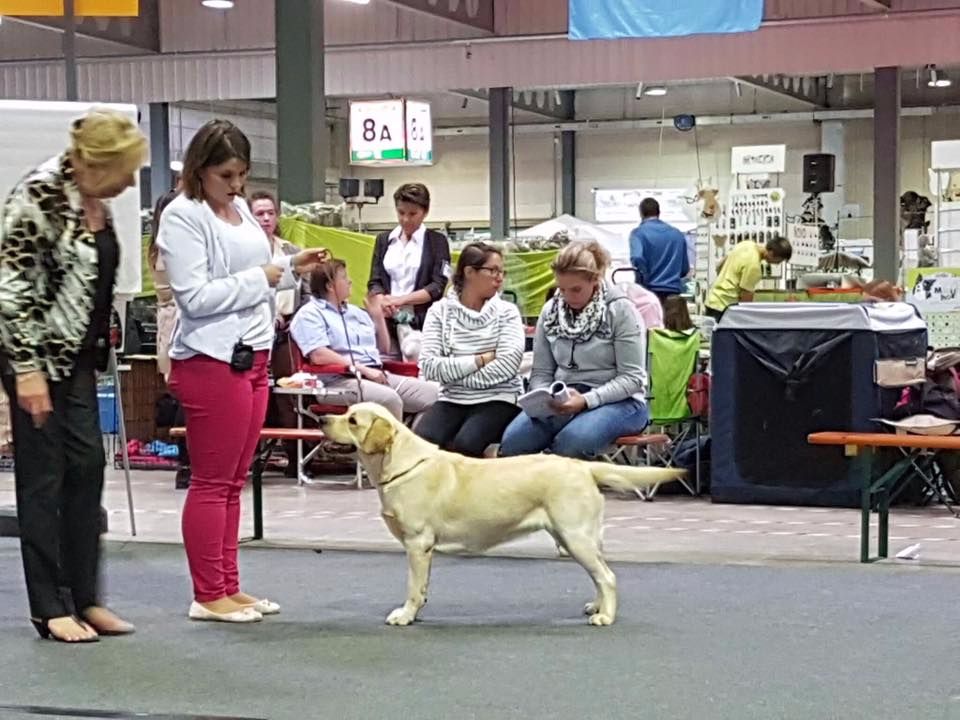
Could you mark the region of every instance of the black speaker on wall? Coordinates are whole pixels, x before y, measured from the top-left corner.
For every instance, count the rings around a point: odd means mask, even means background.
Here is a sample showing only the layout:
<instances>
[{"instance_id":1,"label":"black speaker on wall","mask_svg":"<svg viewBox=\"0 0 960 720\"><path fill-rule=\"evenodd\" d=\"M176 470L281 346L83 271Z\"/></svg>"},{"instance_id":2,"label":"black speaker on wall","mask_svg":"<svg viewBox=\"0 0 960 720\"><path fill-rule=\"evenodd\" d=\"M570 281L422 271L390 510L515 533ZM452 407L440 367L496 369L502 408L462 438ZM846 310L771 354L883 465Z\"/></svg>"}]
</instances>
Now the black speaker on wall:
<instances>
[{"instance_id":1,"label":"black speaker on wall","mask_svg":"<svg viewBox=\"0 0 960 720\"><path fill-rule=\"evenodd\" d=\"M803 193L814 193L833 192L835 187L835 156L831 154L809 154L803 156Z\"/></svg>"},{"instance_id":2,"label":"black speaker on wall","mask_svg":"<svg viewBox=\"0 0 960 720\"><path fill-rule=\"evenodd\" d=\"M371 198L378 200L384 195L384 179L364 179L364 197Z\"/></svg>"},{"instance_id":3,"label":"black speaker on wall","mask_svg":"<svg viewBox=\"0 0 960 720\"><path fill-rule=\"evenodd\" d=\"M360 193L360 183L359 179L353 178L341 178L339 181L339 193L341 197L345 199L359 197Z\"/></svg>"}]
</instances>

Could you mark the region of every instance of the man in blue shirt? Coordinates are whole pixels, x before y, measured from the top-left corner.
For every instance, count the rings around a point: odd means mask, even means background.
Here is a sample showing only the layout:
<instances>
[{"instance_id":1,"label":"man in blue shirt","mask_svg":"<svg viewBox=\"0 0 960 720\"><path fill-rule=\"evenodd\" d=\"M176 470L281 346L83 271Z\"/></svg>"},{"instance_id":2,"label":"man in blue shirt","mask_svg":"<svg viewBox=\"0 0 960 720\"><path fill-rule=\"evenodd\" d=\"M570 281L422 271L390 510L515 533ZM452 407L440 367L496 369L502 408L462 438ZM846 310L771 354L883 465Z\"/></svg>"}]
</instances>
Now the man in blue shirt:
<instances>
[{"instance_id":1,"label":"man in blue shirt","mask_svg":"<svg viewBox=\"0 0 960 720\"><path fill-rule=\"evenodd\" d=\"M682 294L690 268L686 238L680 230L660 220L660 205L654 198L644 198L640 205L641 224L630 234L630 259L636 273L636 282L656 294L662 303L668 296Z\"/></svg>"}]
</instances>

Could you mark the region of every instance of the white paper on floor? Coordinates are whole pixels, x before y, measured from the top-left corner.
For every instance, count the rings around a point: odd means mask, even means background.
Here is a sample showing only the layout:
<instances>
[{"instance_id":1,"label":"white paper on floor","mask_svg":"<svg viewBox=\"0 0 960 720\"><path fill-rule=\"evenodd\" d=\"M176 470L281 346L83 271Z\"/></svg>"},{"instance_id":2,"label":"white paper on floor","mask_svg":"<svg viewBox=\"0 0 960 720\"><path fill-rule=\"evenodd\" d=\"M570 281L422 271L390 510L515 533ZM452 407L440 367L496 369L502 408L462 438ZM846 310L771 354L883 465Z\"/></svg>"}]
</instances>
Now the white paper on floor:
<instances>
[{"instance_id":1,"label":"white paper on floor","mask_svg":"<svg viewBox=\"0 0 960 720\"><path fill-rule=\"evenodd\" d=\"M919 559L921 546L918 542L917 544L912 545L905 548L895 555L898 560L899 559L914 560Z\"/></svg>"}]
</instances>

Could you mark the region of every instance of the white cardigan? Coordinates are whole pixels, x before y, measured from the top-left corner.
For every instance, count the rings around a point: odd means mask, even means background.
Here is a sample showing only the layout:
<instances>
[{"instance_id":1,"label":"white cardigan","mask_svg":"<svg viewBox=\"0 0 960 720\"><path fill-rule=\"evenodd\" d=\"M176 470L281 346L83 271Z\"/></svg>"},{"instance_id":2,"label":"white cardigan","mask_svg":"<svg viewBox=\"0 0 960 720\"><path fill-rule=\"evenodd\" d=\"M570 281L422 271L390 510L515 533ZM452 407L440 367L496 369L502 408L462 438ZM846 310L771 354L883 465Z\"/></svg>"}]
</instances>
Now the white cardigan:
<instances>
[{"instance_id":1,"label":"white cardigan","mask_svg":"<svg viewBox=\"0 0 960 720\"><path fill-rule=\"evenodd\" d=\"M164 209L159 225L157 242L180 313L171 343L170 356L180 360L195 355L204 355L229 363L235 345L249 327L265 303L275 315L275 289L270 287L261 265L274 263L285 269L279 288L294 287L296 283L291 264L293 255L274 259L269 241L264 234L262 257L258 255L253 266L231 274L229 249L221 236L220 223L207 203L189 199L182 193ZM257 224L243 199L238 198L233 202L244 219Z\"/></svg>"}]
</instances>

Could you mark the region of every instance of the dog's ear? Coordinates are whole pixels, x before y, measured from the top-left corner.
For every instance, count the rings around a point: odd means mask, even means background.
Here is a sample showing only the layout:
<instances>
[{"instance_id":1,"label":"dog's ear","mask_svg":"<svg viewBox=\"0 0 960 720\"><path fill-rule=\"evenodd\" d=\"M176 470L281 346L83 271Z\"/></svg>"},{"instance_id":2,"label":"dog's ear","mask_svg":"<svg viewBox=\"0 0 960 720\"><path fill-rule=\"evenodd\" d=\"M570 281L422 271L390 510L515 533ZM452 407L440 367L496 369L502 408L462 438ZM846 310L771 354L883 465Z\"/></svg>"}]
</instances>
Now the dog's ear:
<instances>
[{"instance_id":1,"label":"dog's ear","mask_svg":"<svg viewBox=\"0 0 960 720\"><path fill-rule=\"evenodd\" d=\"M359 445L359 449L364 453L370 455L381 454L388 450L392 443L395 432L394 428L389 421L379 417L375 417L371 423L367 431Z\"/></svg>"}]
</instances>

